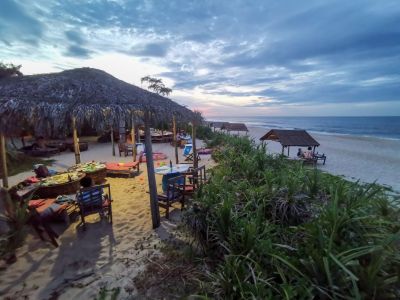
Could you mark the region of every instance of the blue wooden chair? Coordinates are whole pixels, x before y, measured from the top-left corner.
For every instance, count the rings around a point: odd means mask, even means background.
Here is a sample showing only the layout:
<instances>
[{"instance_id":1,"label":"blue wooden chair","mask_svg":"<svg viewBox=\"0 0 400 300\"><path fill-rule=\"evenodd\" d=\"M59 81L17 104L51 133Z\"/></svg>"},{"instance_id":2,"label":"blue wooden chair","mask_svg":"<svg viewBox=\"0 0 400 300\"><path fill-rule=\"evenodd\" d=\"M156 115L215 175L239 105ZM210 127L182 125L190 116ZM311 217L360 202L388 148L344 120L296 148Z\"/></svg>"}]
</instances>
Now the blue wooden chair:
<instances>
[{"instance_id":1,"label":"blue wooden chair","mask_svg":"<svg viewBox=\"0 0 400 300\"><path fill-rule=\"evenodd\" d=\"M162 194L157 195L157 196L159 207L166 209L166 218L169 219L169 208L173 206L171 205L176 202L181 202L181 206L182 210L184 206L184 201L185 197L183 192L185 188L185 177L184 175L180 175L169 179L168 180L167 190Z\"/></svg>"},{"instance_id":2,"label":"blue wooden chair","mask_svg":"<svg viewBox=\"0 0 400 300\"><path fill-rule=\"evenodd\" d=\"M110 185L108 184L91 187L81 189L77 194L77 202L79 209L80 217L81 215L82 224L85 225L85 216L93 214L99 213L100 217L106 217L111 224L112 222L112 202ZM106 193L103 191L106 190Z\"/></svg>"}]
</instances>

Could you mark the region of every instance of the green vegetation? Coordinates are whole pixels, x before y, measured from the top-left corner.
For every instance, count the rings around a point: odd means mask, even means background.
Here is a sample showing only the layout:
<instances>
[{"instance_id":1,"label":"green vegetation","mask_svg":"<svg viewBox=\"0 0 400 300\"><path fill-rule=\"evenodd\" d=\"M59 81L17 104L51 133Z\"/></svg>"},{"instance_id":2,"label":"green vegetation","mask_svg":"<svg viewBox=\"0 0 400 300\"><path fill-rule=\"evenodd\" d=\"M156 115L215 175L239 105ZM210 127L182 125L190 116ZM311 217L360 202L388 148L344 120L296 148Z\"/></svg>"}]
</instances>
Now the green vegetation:
<instances>
[{"instance_id":1,"label":"green vegetation","mask_svg":"<svg viewBox=\"0 0 400 300\"><path fill-rule=\"evenodd\" d=\"M8 262L13 262L15 258L15 252L18 247L22 244L25 238L26 234L26 228L24 227L29 217L28 212L28 201L19 203L11 200L11 199L7 191L3 189L0 189L0 200L4 203L5 209L4 214L0 214L0 222L6 222L8 230L5 235L0 236L0 259L4 259Z\"/></svg>"},{"instance_id":2,"label":"green vegetation","mask_svg":"<svg viewBox=\"0 0 400 300\"><path fill-rule=\"evenodd\" d=\"M282 157L268 155L264 145L256 146L250 139L216 134L209 142L210 146L219 146L213 157L220 163L212 172L211 182L200 190L185 217L186 223L195 236L211 270L208 275L199 285L204 296L220 299L400 299L399 209L391 198L377 185L361 185L286 160Z\"/></svg>"},{"instance_id":3,"label":"green vegetation","mask_svg":"<svg viewBox=\"0 0 400 300\"><path fill-rule=\"evenodd\" d=\"M22 66L20 65L15 65L11 63L6 63L0 62L0 79L12 77L17 76L21 76L23 75L20 70Z\"/></svg>"},{"instance_id":4,"label":"green vegetation","mask_svg":"<svg viewBox=\"0 0 400 300\"><path fill-rule=\"evenodd\" d=\"M207 141L213 138L214 134L211 128L207 126L200 126L196 127L196 138Z\"/></svg>"},{"instance_id":5,"label":"green vegetation","mask_svg":"<svg viewBox=\"0 0 400 300\"><path fill-rule=\"evenodd\" d=\"M50 164L55 161L51 159L47 159L45 160L40 158L28 156L22 153L14 151L7 151L7 159L8 175L10 176L15 175L22 172L32 170L34 164L39 164L50 165ZM0 174L1 176L1 171Z\"/></svg>"}]
</instances>

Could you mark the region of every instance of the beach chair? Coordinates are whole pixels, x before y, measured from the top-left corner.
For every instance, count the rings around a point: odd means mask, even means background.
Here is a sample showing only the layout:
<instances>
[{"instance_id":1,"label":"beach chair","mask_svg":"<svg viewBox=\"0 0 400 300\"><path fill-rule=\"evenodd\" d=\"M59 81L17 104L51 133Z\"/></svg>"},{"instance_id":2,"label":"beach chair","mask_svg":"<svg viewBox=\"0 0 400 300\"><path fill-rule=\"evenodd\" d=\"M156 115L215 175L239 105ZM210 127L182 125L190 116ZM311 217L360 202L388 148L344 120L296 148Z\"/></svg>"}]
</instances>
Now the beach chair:
<instances>
[{"instance_id":1,"label":"beach chair","mask_svg":"<svg viewBox=\"0 0 400 300\"><path fill-rule=\"evenodd\" d=\"M185 161L193 162L194 156L193 149L193 145L191 144L187 144L184 146L183 153L184 158L185 156ZM197 153L197 159L199 162L200 158L199 153Z\"/></svg>"},{"instance_id":2,"label":"beach chair","mask_svg":"<svg viewBox=\"0 0 400 300\"><path fill-rule=\"evenodd\" d=\"M187 180L188 181L182 189L184 195L191 196L193 195L195 191L202 187L203 185L206 181L206 171L205 166L200 166L202 167L194 168L190 168L189 171L184 173L186 181Z\"/></svg>"},{"instance_id":3,"label":"beach chair","mask_svg":"<svg viewBox=\"0 0 400 300\"><path fill-rule=\"evenodd\" d=\"M40 215L36 209L32 207L29 207L29 218L28 222L34 229L38 235L41 240L44 241L46 240L43 235L43 231L47 234L49 238L51 243L56 247L58 247L59 246L57 240L59 236L50 226L47 219L40 216Z\"/></svg>"},{"instance_id":4,"label":"beach chair","mask_svg":"<svg viewBox=\"0 0 400 300\"><path fill-rule=\"evenodd\" d=\"M126 158L127 154L126 151L126 147L125 143L119 142L121 143L118 143L119 156L121 157L122 152L125 156Z\"/></svg>"},{"instance_id":5,"label":"beach chair","mask_svg":"<svg viewBox=\"0 0 400 300\"><path fill-rule=\"evenodd\" d=\"M85 226L85 216L93 214L99 213L100 217L106 217L111 224L112 222L112 202L110 186L109 184L107 184L81 189L77 194L77 202L79 209L79 213L81 217L82 224ZM105 189L108 190L106 194L103 193Z\"/></svg>"},{"instance_id":6,"label":"beach chair","mask_svg":"<svg viewBox=\"0 0 400 300\"><path fill-rule=\"evenodd\" d=\"M185 177L184 175L180 175L169 179L167 189L165 193L157 195L158 203L158 205L166 210L166 218L169 219L169 210L173 203L178 202L182 203L181 204L181 209L185 208L184 207L184 202L185 196L183 192L185 188Z\"/></svg>"},{"instance_id":7,"label":"beach chair","mask_svg":"<svg viewBox=\"0 0 400 300\"><path fill-rule=\"evenodd\" d=\"M322 164L325 165L326 159L327 158L325 154L323 153L324 154L319 154L318 152L313 155L314 159L316 159L317 163L319 159L320 160L324 163Z\"/></svg>"}]
</instances>

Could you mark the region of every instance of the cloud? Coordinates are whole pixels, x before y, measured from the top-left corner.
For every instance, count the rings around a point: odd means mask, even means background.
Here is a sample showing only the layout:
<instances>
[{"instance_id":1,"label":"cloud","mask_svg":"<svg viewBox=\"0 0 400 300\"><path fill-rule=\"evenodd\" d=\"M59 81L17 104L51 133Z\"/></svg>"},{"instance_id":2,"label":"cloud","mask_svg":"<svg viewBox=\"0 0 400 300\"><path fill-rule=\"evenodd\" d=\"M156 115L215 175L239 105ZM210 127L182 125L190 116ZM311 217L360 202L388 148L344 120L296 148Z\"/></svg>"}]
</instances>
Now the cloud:
<instances>
[{"instance_id":1,"label":"cloud","mask_svg":"<svg viewBox=\"0 0 400 300\"><path fill-rule=\"evenodd\" d=\"M65 53L66 56L81 58L86 58L90 57L91 51L83 47L75 45L72 45L67 47L67 51Z\"/></svg>"},{"instance_id":2,"label":"cloud","mask_svg":"<svg viewBox=\"0 0 400 300\"><path fill-rule=\"evenodd\" d=\"M44 29L44 25L28 13L30 12L21 5L12 0L2 0L0 4L0 39L6 44L11 44L16 40L35 45L37 45L39 41L43 34Z\"/></svg>"},{"instance_id":3,"label":"cloud","mask_svg":"<svg viewBox=\"0 0 400 300\"><path fill-rule=\"evenodd\" d=\"M254 114L261 111L277 113L301 107L300 113L305 113L307 106L314 114L319 108L322 115L328 107L342 114L345 103L352 103L356 114L375 104L381 114L385 110L392 115L391 105L400 103L400 30L398 24L400 17L400 7L397 0L376 1L372 0L328 1L309 0L305 3L296 0L280 1L218 1L178 0L164 1L148 0L140 2L128 0L63 1L59 0L37 1L18 1L2 0L0 4L0 39L6 47L0 47L0 59L17 61L29 58L36 63L30 65L29 71L41 63L53 64L54 68L65 68L91 65L101 67L127 81L149 75L162 77L174 90L171 96L193 107L199 107L210 113L238 110L243 114ZM105 62L100 59L118 59L118 66L113 61ZM128 64L131 70L121 71Z\"/></svg>"},{"instance_id":4,"label":"cloud","mask_svg":"<svg viewBox=\"0 0 400 300\"><path fill-rule=\"evenodd\" d=\"M134 46L132 50L132 53L138 56L162 57L166 56L169 45L168 43L149 43L147 44Z\"/></svg>"},{"instance_id":5,"label":"cloud","mask_svg":"<svg viewBox=\"0 0 400 300\"><path fill-rule=\"evenodd\" d=\"M66 32L65 30L65 35L68 40L74 43L78 44L82 44L86 42L81 33L77 31L73 30L67 30Z\"/></svg>"}]
</instances>

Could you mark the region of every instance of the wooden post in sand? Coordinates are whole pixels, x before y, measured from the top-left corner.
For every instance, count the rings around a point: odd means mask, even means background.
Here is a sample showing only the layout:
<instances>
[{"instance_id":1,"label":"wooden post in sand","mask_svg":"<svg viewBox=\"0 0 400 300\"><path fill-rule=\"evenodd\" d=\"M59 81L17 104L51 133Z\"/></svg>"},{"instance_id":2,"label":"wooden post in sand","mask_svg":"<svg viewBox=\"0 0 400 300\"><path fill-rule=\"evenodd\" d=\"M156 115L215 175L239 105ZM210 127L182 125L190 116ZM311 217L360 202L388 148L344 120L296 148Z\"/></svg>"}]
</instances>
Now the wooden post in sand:
<instances>
[{"instance_id":1,"label":"wooden post in sand","mask_svg":"<svg viewBox=\"0 0 400 300\"><path fill-rule=\"evenodd\" d=\"M174 115L173 117L173 141L175 152L175 156L176 164L180 163L179 162L178 153L177 136L176 123L176 119Z\"/></svg>"},{"instance_id":2,"label":"wooden post in sand","mask_svg":"<svg viewBox=\"0 0 400 300\"><path fill-rule=\"evenodd\" d=\"M8 188L8 173L7 169L6 150L6 143L4 134L0 133L0 155L2 170L2 179L3 187Z\"/></svg>"},{"instance_id":3,"label":"wooden post in sand","mask_svg":"<svg viewBox=\"0 0 400 300\"><path fill-rule=\"evenodd\" d=\"M79 141L77 133L76 122L76 118L74 117L72 117L73 136L74 149L76 165L80 163L80 150Z\"/></svg>"},{"instance_id":4,"label":"wooden post in sand","mask_svg":"<svg viewBox=\"0 0 400 300\"><path fill-rule=\"evenodd\" d=\"M194 168L198 168L198 160L197 156L196 141L196 122L194 121L192 121L192 137L193 155L193 166Z\"/></svg>"},{"instance_id":5,"label":"wooden post in sand","mask_svg":"<svg viewBox=\"0 0 400 300\"><path fill-rule=\"evenodd\" d=\"M113 127L111 124L110 130L110 134L112 149L112 155L115 156L115 149L114 134Z\"/></svg>"},{"instance_id":6,"label":"wooden post in sand","mask_svg":"<svg viewBox=\"0 0 400 300\"><path fill-rule=\"evenodd\" d=\"M157 196L157 189L155 175L153 158L151 138L150 125L150 119L149 112L145 111L144 115L145 135L145 145L146 161L148 177L148 181L150 197L151 212L153 229L160 227L160 216L158 203Z\"/></svg>"},{"instance_id":7,"label":"wooden post in sand","mask_svg":"<svg viewBox=\"0 0 400 300\"><path fill-rule=\"evenodd\" d=\"M135 128L135 124L133 115L132 114L131 127L131 131L132 147L133 147L132 150L133 161L136 162L137 151L136 146Z\"/></svg>"}]
</instances>

